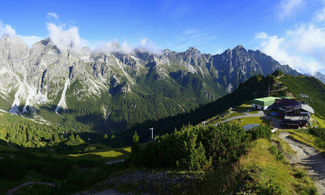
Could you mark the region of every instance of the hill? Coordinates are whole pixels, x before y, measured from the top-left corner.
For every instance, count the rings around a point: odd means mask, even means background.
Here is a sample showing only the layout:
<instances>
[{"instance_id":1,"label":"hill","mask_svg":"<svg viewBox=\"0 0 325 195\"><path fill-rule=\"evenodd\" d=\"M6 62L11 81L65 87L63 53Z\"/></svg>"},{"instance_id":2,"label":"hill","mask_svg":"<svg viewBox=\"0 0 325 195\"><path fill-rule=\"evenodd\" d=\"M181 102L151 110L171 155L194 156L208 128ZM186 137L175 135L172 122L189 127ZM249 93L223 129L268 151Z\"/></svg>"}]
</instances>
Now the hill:
<instances>
[{"instance_id":1,"label":"hill","mask_svg":"<svg viewBox=\"0 0 325 195\"><path fill-rule=\"evenodd\" d=\"M255 98L269 96L290 96L300 100L300 94L303 93L309 96L309 103L315 110L316 116L323 118L325 115L325 107L324 109L325 101L324 94L325 85L315 78L306 76L293 76L285 74L280 71L276 71L268 76L258 75L252 77L245 82L239 85L238 89L231 93L213 102L203 105L196 109L184 114L180 114L175 116L155 121L147 121L144 123L128 130L121 135L124 141L130 142L134 131L138 132L143 142L150 138L150 133L148 129L153 127L155 131L156 135L173 132L175 128L179 130L182 126L190 124L195 125L210 118L222 113L231 107L236 107L246 102L250 104L250 101Z\"/></svg>"}]
</instances>

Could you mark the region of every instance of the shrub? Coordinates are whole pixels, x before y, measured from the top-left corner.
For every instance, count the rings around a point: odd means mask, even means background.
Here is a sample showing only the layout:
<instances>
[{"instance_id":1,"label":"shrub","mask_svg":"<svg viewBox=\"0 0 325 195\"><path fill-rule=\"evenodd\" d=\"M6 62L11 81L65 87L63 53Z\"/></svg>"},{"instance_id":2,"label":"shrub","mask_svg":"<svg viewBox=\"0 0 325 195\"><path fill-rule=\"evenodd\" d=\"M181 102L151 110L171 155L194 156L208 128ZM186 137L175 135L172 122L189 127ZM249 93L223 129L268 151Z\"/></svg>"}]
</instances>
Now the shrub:
<instances>
[{"instance_id":1,"label":"shrub","mask_svg":"<svg viewBox=\"0 0 325 195\"><path fill-rule=\"evenodd\" d=\"M265 138L270 139L272 134L271 129L269 126L258 125L260 126L255 127L248 131L249 135L250 133L252 137L252 140L255 140L259 138Z\"/></svg>"},{"instance_id":2,"label":"shrub","mask_svg":"<svg viewBox=\"0 0 325 195\"><path fill-rule=\"evenodd\" d=\"M273 146L272 145L269 149L270 153L271 152L274 156L275 154L276 160L282 160L284 157L282 153L282 151L280 151L277 147Z\"/></svg>"},{"instance_id":3,"label":"shrub","mask_svg":"<svg viewBox=\"0 0 325 195\"><path fill-rule=\"evenodd\" d=\"M217 126L201 127L195 127L189 126L184 128L169 135L163 135L156 140L147 144L145 148L136 152L133 149L130 160L136 164L153 168L156 167L172 167L189 170L209 170L213 165L216 169L220 165L235 162L246 149L250 141L250 134L247 133L237 124L232 125L228 124L221 124ZM140 157L136 161L134 156Z\"/></svg>"},{"instance_id":4,"label":"shrub","mask_svg":"<svg viewBox=\"0 0 325 195\"><path fill-rule=\"evenodd\" d=\"M321 128L311 128L310 127L309 132L318 138L315 141L315 145L316 145L321 148L325 148L325 129Z\"/></svg>"}]
</instances>

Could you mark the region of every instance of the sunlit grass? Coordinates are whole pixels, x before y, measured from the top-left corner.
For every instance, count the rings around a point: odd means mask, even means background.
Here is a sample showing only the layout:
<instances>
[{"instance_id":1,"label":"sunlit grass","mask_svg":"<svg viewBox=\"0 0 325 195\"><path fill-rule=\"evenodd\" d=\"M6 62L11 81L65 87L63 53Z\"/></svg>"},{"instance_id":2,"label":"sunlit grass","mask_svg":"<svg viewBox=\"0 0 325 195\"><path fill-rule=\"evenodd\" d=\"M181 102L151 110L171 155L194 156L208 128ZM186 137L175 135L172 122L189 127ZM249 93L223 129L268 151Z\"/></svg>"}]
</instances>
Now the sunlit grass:
<instances>
[{"instance_id":1,"label":"sunlit grass","mask_svg":"<svg viewBox=\"0 0 325 195\"><path fill-rule=\"evenodd\" d=\"M130 147L127 147L123 148L108 148L104 150L99 151L95 151L86 153L76 154L70 154L67 156L74 157L85 157L92 156L94 155L99 156L103 158L114 159L123 159L127 158L127 157L131 151L131 149Z\"/></svg>"},{"instance_id":2,"label":"sunlit grass","mask_svg":"<svg viewBox=\"0 0 325 195\"><path fill-rule=\"evenodd\" d=\"M237 119L231 122L238 122L240 126L244 126L248 124L261 124L259 125L263 124L263 122L260 117L247 117L243 118Z\"/></svg>"},{"instance_id":3,"label":"sunlit grass","mask_svg":"<svg viewBox=\"0 0 325 195\"><path fill-rule=\"evenodd\" d=\"M245 184L244 189L257 189L260 193L264 193L269 192L277 194L300 194L309 193L315 191L315 187L311 180L304 173L304 171L293 167L288 163L286 159L278 160L275 155L270 152L270 149L273 145L271 141L264 139L258 139L252 143L252 146L246 155L242 156L239 161L239 164L242 170L248 174L250 179ZM300 178L295 177L298 173L302 173ZM287 146L280 146L284 148ZM282 144L281 142L278 143Z\"/></svg>"},{"instance_id":4,"label":"sunlit grass","mask_svg":"<svg viewBox=\"0 0 325 195\"><path fill-rule=\"evenodd\" d=\"M325 120L320 118L315 115L314 116L313 114L312 119L316 120L320 128L325 128Z\"/></svg>"},{"instance_id":5,"label":"sunlit grass","mask_svg":"<svg viewBox=\"0 0 325 195\"><path fill-rule=\"evenodd\" d=\"M295 140L306 144L314 148L318 151L324 153L325 153L325 149L323 148L318 147L315 143L317 137L311 134L302 132L298 132L297 130L283 130L292 134L289 135L289 137Z\"/></svg>"}]
</instances>

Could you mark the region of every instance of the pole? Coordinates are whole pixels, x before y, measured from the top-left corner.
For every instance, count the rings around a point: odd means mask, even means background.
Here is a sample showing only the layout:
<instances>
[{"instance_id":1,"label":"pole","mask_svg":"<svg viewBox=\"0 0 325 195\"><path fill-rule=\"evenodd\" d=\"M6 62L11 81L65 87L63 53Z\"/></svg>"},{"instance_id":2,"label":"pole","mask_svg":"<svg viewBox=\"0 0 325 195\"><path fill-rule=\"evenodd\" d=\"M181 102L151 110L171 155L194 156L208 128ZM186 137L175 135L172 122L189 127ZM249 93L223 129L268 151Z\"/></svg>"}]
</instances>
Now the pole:
<instances>
[{"instance_id":1,"label":"pole","mask_svg":"<svg viewBox=\"0 0 325 195\"><path fill-rule=\"evenodd\" d=\"M149 129L151 132L151 137L153 141L154 138L153 133L154 129L155 128L149 128Z\"/></svg>"}]
</instances>

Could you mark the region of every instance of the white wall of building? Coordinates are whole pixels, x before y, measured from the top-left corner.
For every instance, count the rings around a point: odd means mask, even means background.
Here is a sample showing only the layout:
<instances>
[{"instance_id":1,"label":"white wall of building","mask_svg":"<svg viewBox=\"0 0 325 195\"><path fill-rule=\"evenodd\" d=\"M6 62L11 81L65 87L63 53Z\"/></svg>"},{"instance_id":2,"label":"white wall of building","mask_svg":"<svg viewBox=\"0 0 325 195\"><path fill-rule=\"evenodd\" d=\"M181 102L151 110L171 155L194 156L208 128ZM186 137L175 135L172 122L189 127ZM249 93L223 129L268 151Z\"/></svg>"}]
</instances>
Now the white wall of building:
<instances>
[{"instance_id":1,"label":"white wall of building","mask_svg":"<svg viewBox=\"0 0 325 195\"><path fill-rule=\"evenodd\" d=\"M252 104L252 107L256 109L263 110L267 110L268 108L268 106L263 106L256 104Z\"/></svg>"}]
</instances>

